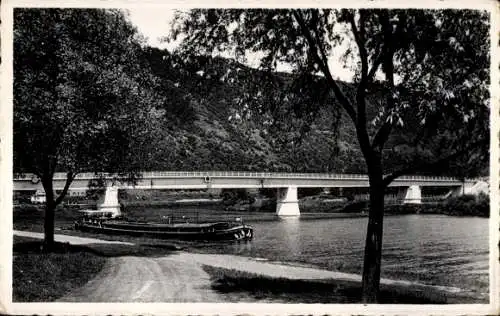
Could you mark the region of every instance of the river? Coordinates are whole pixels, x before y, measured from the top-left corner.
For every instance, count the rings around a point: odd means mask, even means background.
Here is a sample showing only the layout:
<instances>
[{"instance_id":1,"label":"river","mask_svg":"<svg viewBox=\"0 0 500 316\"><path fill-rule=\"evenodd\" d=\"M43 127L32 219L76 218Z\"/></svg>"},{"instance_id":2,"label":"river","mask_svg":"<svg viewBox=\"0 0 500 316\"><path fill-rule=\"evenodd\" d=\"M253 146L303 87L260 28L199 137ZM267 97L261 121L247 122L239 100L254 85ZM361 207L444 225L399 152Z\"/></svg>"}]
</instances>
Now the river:
<instances>
[{"instance_id":1,"label":"river","mask_svg":"<svg viewBox=\"0 0 500 316\"><path fill-rule=\"evenodd\" d=\"M382 265L382 278L405 280L426 284L450 287L472 292L474 296L483 301L487 301L489 289L489 272L488 219L475 217L456 217L440 215L403 215L399 216L386 216L384 226ZM252 221L248 223L254 227L255 237L251 242L210 245L210 251L247 256L293 264L302 264L332 270L361 274L367 221L367 217L311 220L307 219L292 219L268 221Z\"/></svg>"},{"instance_id":2,"label":"river","mask_svg":"<svg viewBox=\"0 0 500 316\"><path fill-rule=\"evenodd\" d=\"M489 219L477 217L461 217L441 215L421 214L417 215L400 215L384 216L384 227L382 263L382 278L410 281L431 285L450 287L472 292L473 296L484 302L488 300L489 286ZM367 221L367 217L354 214L316 214L304 213L300 218L278 219L273 213L222 212L216 207L212 209L201 207L184 207L173 211L192 219L197 218L202 221L210 221L240 217L254 227L254 240L244 243L203 244L202 251L239 255L292 264L306 265L330 270L361 274L362 269ZM133 217L142 216L151 219L170 214L172 210L157 208L139 208L130 212ZM326 216L337 216L337 218L323 218Z\"/></svg>"}]
</instances>

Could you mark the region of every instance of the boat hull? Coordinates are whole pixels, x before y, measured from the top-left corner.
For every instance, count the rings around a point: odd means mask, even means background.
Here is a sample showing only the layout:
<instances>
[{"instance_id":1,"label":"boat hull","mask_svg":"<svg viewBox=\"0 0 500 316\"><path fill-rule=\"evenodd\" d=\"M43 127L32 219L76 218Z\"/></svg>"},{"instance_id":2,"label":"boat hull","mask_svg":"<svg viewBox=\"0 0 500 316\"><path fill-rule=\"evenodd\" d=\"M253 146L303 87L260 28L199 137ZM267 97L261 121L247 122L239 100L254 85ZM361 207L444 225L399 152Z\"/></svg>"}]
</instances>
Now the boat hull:
<instances>
[{"instance_id":1,"label":"boat hull","mask_svg":"<svg viewBox=\"0 0 500 316\"><path fill-rule=\"evenodd\" d=\"M250 240L253 238L253 227L244 224L221 228L209 226L204 226L198 229L191 227L186 228L181 226L169 225L153 225L141 224L94 222L96 223L77 222L74 227L80 231L113 235L125 235L137 237L147 237L165 239L194 240L205 240L209 241L228 240L235 240L239 241Z\"/></svg>"}]
</instances>

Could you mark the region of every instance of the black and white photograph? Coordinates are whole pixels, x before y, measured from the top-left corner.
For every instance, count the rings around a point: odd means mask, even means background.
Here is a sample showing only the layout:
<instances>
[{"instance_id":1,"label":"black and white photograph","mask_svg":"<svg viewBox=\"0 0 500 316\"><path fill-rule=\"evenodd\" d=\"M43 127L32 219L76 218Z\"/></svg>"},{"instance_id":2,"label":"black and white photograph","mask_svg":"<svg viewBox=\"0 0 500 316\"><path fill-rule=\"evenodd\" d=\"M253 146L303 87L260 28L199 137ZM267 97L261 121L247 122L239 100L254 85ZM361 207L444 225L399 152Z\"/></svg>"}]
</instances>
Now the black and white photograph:
<instances>
[{"instance_id":1,"label":"black and white photograph","mask_svg":"<svg viewBox=\"0 0 500 316\"><path fill-rule=\"evenodd\" d=\"M411 2L314 2L301 7L283 3L218 4L172 5L119 2L18 3L8 1L2 11L2 197L2 251L8 255L2 259L0 307L4 313L86 314L94 308L103 313L240 314L370 314L451 312L489 314L499 313L498 85L499 5L494 1L471 2L427 1L425 8ZM146 304L120 303L170 303L152 313ZM100 305L63 304L59 303L115 303Z\"/></svg>"}]
</instances>

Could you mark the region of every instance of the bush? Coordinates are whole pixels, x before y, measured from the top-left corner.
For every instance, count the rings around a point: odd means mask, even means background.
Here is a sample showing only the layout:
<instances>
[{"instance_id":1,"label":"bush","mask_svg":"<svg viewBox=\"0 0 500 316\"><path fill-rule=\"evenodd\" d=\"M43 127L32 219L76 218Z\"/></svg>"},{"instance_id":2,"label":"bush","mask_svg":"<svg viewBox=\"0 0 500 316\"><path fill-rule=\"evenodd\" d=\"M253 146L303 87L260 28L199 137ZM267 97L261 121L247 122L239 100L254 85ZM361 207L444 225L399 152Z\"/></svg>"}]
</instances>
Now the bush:
<instances>
[{"instance_id":1,"label":"bush","mask_svg":"<svg viewBox=\"0 0 500 316\"><path fill-rule=\"evenodd\" d=\"M484 194L480 194L476 196L472 195L461 195L463 196L449 198L442 206L443 213L453 215L472 216L476 216L489 217L489 197Z\"/></svg>"},{"instance_id":2,"label":"bush","mask_svg":"<svg viewBox=\"0 0 500 316\"><path fill-rule=\"evenodd\" d=\"M277 194L277 190L272 188L259 188L259 190L258 191L261 196L268 198L275 199Z\"/></svg>"},{"instance_id":3,"label":"bush","mask_svg":"<svg viewBox=\"0 0 500 316\"><path fill-rule=\"evenodd\" d=\"M464 195L456 197L452 197L441 203L437 204L413 204L389 205L385 207L385 213L390 214L442 214L456 216L472 216L489 217L489 197L483 193L476 196L472 195Z\"/></svg>"},{"instance_id":4,"label":"bush","mask_svg":"<svg viewBox=\"0 0 500 316\"><path fill-rule=\"evenodd\" d=\"M369 206L369 202L367 201L356 201L358 202L353 202L348 204L343 208L342 212L360 212L364 210L367 210Z\"/></svg>"},{"instance_id":5,"label":"bush","mask_svg":"<svg viewBox=\"0 0 500 316\"><path fill-rule=\"evenodd\" d=\"M225 204L232 204L243 201L247 201L251 204L253 202L251 197L247 190L243 188L239 188L237 189L222 189L220 195L223 200L224 205Z\"/></svg>"},{"instance_id":6,"label":"bush","mask_svg":"<svg viewBox=\"0 0 500 316\"><path fill-rule=\"evenodd\" d=\"M323 188L318 188L312 187L314 188L299 188L298 191L298 197L299 199L310 196L314 196L321 195L323 192Z\"/></svg>"}]
</instances>

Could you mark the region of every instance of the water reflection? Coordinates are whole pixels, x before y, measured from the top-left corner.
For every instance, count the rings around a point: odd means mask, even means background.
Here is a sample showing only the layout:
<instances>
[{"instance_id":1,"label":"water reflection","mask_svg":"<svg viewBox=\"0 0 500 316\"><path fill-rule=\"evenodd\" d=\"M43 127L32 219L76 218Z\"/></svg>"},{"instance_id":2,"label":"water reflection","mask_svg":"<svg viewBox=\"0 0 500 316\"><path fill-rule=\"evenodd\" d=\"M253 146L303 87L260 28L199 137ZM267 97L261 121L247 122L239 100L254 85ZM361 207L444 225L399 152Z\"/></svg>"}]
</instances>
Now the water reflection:
<instances>
[{"instance_id":1,"label":"water reflection","mask_svg":"<svg viewBox=\"0 0 500 316\"><path fill-rule=\"evenodd\" d=\"M400 279L438 285L464 288L483 294L488 292L488 218L465 218L434 215L406 215L385 217L382 262L382 278ZM289 219L284 220L252 223L255 229L255 234L251 251L238 253L243 255L266 258L273 260L307 263L322 268L361 274L362 267L367 219L363 218L346 218L313 220Z\"/></svg>"},{"instance_id":2,"label":"water reflection","mask_svg":"<svg viewBox=\"0 0 500 316\"><path fill-rule=\"evenodd\" d=\"M252 242L250 241L240 241L238 242L230 243L231 253L240 255L240 254L244 255L245 254L251 253L252 249Z\"/></svg>"},{"instance_id":3,"label":"water reflection","mask_svg":"<svg viewBox=\"0 0 500 316\"><path fill-rule=\"evenodd\" d=\"M302 247L300 229L300 217L285 217L280 219L279 223L280 227L279 232L280 230L280 239L284 241L283 246L291 253L293 257L300 257L302 251Z\"/></svg>"},{"instance_id":4,"label":"water reflection","mask_svg":"<svg viewBox=\"0 0 500 316\"><path fill-rule=\"evenodd\" d=\"M457 287L470 290L481 295L489 292L489 248L488 218L442 216L438 215L405 215L403 216L387 216L384 220L384 229L382 263L382 277L445 286ZM291 218L269 221L251 221L254 228L254 239L248 243L237 243L217 244L207 247L206 251L235 254L278 261L301 263L325 269L361 274L362 270L367 217L352 218L315 219Z\"/></svg>"}]
</instances>

